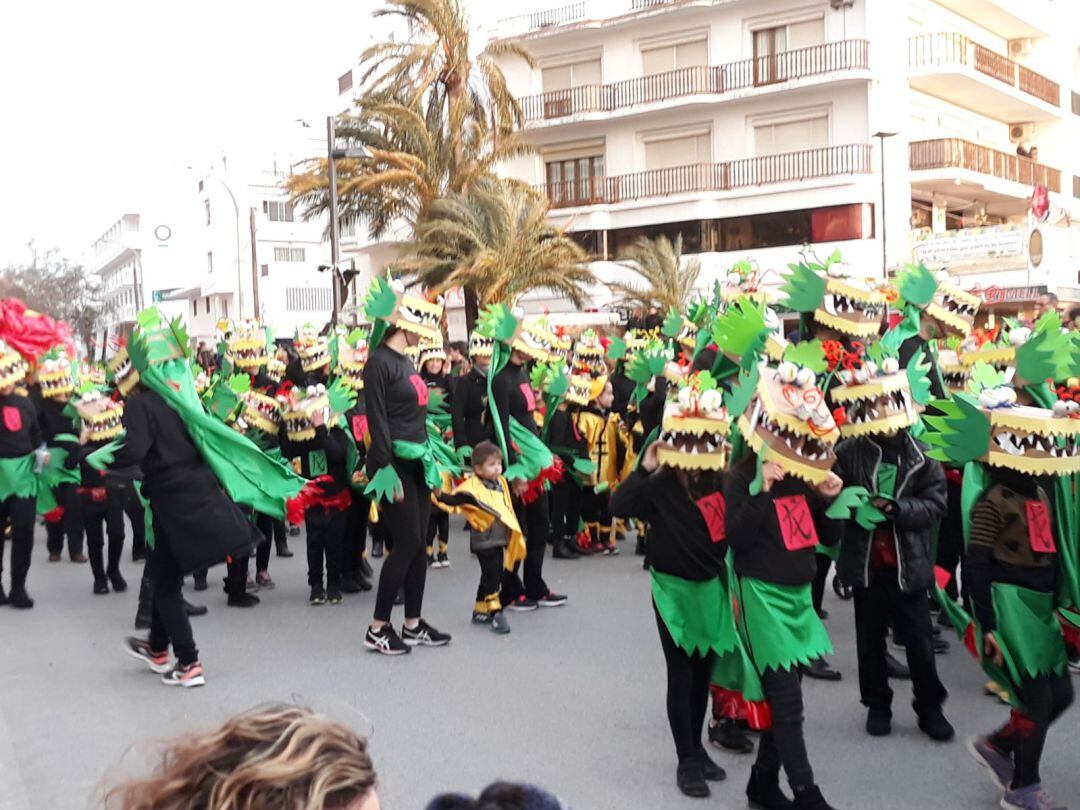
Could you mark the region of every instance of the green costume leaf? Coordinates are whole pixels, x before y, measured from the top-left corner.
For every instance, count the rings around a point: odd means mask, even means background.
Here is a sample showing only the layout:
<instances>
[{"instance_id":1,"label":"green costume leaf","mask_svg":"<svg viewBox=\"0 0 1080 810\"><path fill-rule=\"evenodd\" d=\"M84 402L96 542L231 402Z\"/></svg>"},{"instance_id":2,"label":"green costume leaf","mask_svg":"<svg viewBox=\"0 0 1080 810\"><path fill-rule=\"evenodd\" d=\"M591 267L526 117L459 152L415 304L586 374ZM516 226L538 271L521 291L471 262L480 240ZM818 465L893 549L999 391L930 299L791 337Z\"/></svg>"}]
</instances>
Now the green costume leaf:
<instances>
[{"instance_id":1,"label":"green costume leaf","mask_svg":"<svg viewBox=\"0 0 1080 810\"><path fill-rule=\"evenodd\" d=\"M587 476L593 474L596 469L596 464L590 459L578 457L574 461L572 467L573 471L581 475Z\"/></svg>"},{"instance_id":2,"label":"green costume leaf","mask_svg":"<svg viewBox=\"0 0 1080 810\"><path fill-rule=\"evenodd\" d=\"M968 380L968 391L975 394L989 388L996 388L1006 384L1006 375L1004 371L999 371L984 361L979 361L973 367Z\"/></svg>"},{"instance_id":3,"label":"green costume leaf","mask_svg":"<svg viewBox=\"0 0 1080 810\"><path fill-rule=\"evenodd\" d=\"M96 470L103 471L115 461L115 454L125 444L119 439L115 439L88 454L85 458L87 465Z\"/></svg>"},{"instance_id":4,"label":"green costume leaf","mask_svg":"<svg viewBox=\"0 0 1080 810\"><path fill-rule=\"evenodd\" d=\"M810 341L805 341L795 344L789 344L785 349L783 355L784 360L788 361L811 370L817 375L827 370L827 362L822 344L820 340L815 339Z\"/></svg>"},{"instance_id":5,"label":"green costume leaf","mask_svg":"<svg viewBox=\"0 0 1080 810\"><path fill-rule=\"evenodd\" d=\"M910 264L896 277L896 286L901 297L905 301L921 309L930 304L938 288L938 281L934 274L922 264Z\"/></svg>"},{"instance_id":6,"label":"green costume leaf","mask_svg":"<svg viewBox=\"0 0 1080 810\"><path fill-rule=\"evenodd\" d=\"M334 413L343 414L350 410L355 405L356 399L356 392L347 386L340 377L334 379L327 388L326 392L330 407Z\"/></svg>"},{"instance_id":7,"label":"green costume leaf","mask_svg":"<svg viewBox=\"0 0 1080 810\"><path fill-rule=\"evenodd\" d=\"M364 313L370 319L386 319L392 314L397 303L397 295L394 291L389 280L382 276L375 276L372 281L364 300Z\"/></svg>"},{"instance_id":8,"label":"green costume leaf","mask_svg":"<svg viewBox=\"0 0 1080 810\"><path fill-rule=\"evenodd\" d=\"M609 339L607 354L608 359L615 361L622 360L625 356L627 350L627 346L624 339L616 336Z\"/></svg>"},{"instance_id":9,"label":"green costume leaf","mask_svg":"<svg viewBox=\"0 0 1080 810\"><path fill-rule=\"evenodd\" d=\"M768 331L765 321L764 306L746 297L735 300L714 322L711 332L713 341L718 345L719 352L730 357L745 358L749 355L757 356L763 348Z\"/></svg>"},{"instance_id":10,"label":"green costume leaf","mask_svg":"<svg viewBox=\"0 0 1080 810\"><path fill-rule=\"evenodd\" d=\"M821 304L826 290L826 279L805 263L789 264L789 273L785 274L785 281L781 288L786 297L786 305L794 311L804 313L811 312Z\"/></svg>"},{"instance_id":11,"label":"green costume leaf","mask_svg":"<svg viewBox=\"0 0 1080 810\"><path fill-rule=\"evenodd\" d=\"M429 390L427 408L429 416L436 415L444 415L446 412L446 397L443 391L439 388L434 388Z\"/></svg>"},{"instance_id":12,"label":"green costume leaf","mask_svg":"<svg viewBox=\"0 0 1080 810\"><path fill-rule=\"evenodd\" d=\"M1061 323L1059 314L1052 310L1045 313L1036 324L1029 339L1016 348L1015 357L1016 376L1018 381L1027 386L1044 385L1047 380L1062 381L1075 374L1076 369L1073 342L1069 336L1061 331Z\"/></svg>"},{"instance_id":13,"label":"green costume leaf","mask_svg":"<svg viewBox=\"0 0 1080 810\"><path fill-rule=\"evenodd\" d=\"M734 421L744 414L755 393L759 377L759 366L755 364L741 371L730 390L724 394L724 403L730 419Z\"/></svg>"},{"instance_id":14,"label":"green costume leaf","mask_svg":"<svg viewBox=\"0 0 1080 810\"><path fill-rule=\"evenodd\" d=\"M950 399L933 401L931 405L940 415L927 415L922 418L927 428L924 439L932 448L927 455L937 460L958 465L976 461L988 452L991 432L989 420L981 411L977 402L969 394L957 393Z\"/></svg>"},{"instance_id":15,"label":"green costume leaf","mask_svg":"<svg viewBox=\"0 0 1080 810\"><path fill-rule=\"evenodd\" d=\"M910 360L906 369L910 391L914 402L920 405L926 405L932 397L931 386L929 375L931 368L925 348L921 348Z\"/></svg>"},{"instance_id":16,"label":"green costume leaf","mask_svg":"<svg viewBox=\"0 0 1080 810\"><path fill-rule=\"evenodd\" d=\"M365 488L364 494L376 501L382 501L388 503L393 503L399 498L404 498L403 485L395 469L390 464L378 469Z\"/></svg>"},{"instance_id":17,"label":"green costume leaf","mask_svg":"<svg viewBox=\"0 0 1080 810\"><path fill-rule=\"evenodd\" d=\"M517 331L518 323L517 319L506 304L492 304L485 308L479 316L476 327L478 332L483 336L488 337L503 343L507 343L513 339Z\"/></svg>"},{"instance_id":18,"label":"green costume leaf","mask_svg":"<svg viewBox=\"0 0 1080 810\"><path fill-rule=\"evenodd\" d=\"M234 374L228 378L228 387L237 394L242 394L250 392L251 388L251 377L247 374Z\"/></svg>"},{"instance_id":19,"label":"green costume leaf","mask_svg":"<svg viewBox=\"0 0 1080 810\"><path fill-rule=\"evenodd\" d=\"M845 486L826 510L826 516L835 520L841 520L849 518L852 510L865 500L870 494L866 487L856 486Z\"/></svg>"},{"instance_id":20,"label":"green costume leaf","mask_svg":"<svg viewBox=\"0 0 1080 810\"><path fill-rule=\"evenodd\" d=\"M673 339L677 338L682 331L683 327L684 319L681 313L676 309L672 307L668 312L662 324L661 333L666 337Z\"/></svg>"}]
</instances>

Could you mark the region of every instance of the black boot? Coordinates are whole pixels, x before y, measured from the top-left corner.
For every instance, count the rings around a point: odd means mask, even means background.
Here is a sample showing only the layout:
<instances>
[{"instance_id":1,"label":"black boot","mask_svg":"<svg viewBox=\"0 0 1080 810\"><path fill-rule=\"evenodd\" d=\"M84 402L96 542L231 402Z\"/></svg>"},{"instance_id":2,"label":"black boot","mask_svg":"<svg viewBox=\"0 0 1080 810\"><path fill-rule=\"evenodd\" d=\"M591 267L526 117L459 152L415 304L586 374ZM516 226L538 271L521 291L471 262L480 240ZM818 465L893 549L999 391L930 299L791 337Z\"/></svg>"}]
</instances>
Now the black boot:
<instances>
[{"instance_id":1,"label":"black boot","mask_svg":"<svg viewBox=\"0 0 1080 810\"><path fill-rule=\"evenodd\" d=\"M822 795L820 789L815 785L804 790L795 792L794 801L792 807L796 810L837 810L826 801Z\"/></svg>"},{"instance_id":2,"label":"black boot","mask_svg":"<svg viewBox=\"0 0 1080 810\"><path fill-rule=\"evenodd\" d=\"M727 777L726 771L719 765L713 761L703 747L697 750L697 757L702 767L702 772L705 780L715 782L724 781Z\"/></svg>"},{"instance_id":3,"label":"black boot","mask_svg":"<svg viewBox=\"0 0 1080 810\"><path fill-rule=\"evenodd\" d=\"M644 536L639 533L636 540L635 547L635 555L640 556L646 556L646 545Z\"/></svg>"},{"instance_id":4,"label":"black boot","mask_svg":"<svg viewBox=\"0 0 1080 810\"><path fill-rule=\"evenodd\" d=\"M283 539L276 544L276 556L283 558L290 558L294 556L294 552L291 551L288 546L287 540Z\"/></svg>"},{"instance_id":5,"label":"black boot","mask_svg":"<svg viewBox=\"0 0 1080 810\"><path fill-rule=\"evenodd\" d=\"M779 772L769 773L755 765L751 770L751 775L746 788L746 793L749 807L755 810L789 810L794 807L793 802L784 794L779 785Z\"/></svg>"},{"instance_id":6,"label":"black boot","mask_svg":"<svg viewBox=\"0 0 1080 810\"><path fill-rule=\"evenodd\" d=\"M228 606L248 608L259 604L260 600L253 594L246 591L248 560L247 556L234 560L227 565L227 572L224 582L224 590L228 597L227 602Z\"/></svg>"},{"instance_id":7,"label":"black boot","mask_svg":"<svg viewBox=\"0 0 1080 810\"><path fill-rule=\"evenodd\" d=\"M378 538L373 538L371 556L374 558L382 558L384 555L384 543L382 539Z\"/></svg>"},{"instance_id":8,"label":"black boot","mask_svg":"<svg viewBox=\"0 0 1080 810\"><path fill-rule=\"evenodd\" d=\"M362 557L359 562L358 566L360 574L365 578L372 579L374 575L374 572L366 557Z\"/></svg>"},{"instance_id":9,"label":"black boot","mask_svg":"<svg viewBox=\"0 0 1080 810\"><path fill-rule=\"evenodd\" d=\"M92 542L88 542L87 547L89 562L93 578L93 594L98 595L107 594L109 591L103 556L103 546Z\"/></svg>"},{"instance_id":10,"label":"black boot","mask_svg":"<svg viewBox=\"0 0 1080 810\"><path fill-rule=\"evenodd\" d=\"M355 594L361 592L362 589L359 583L357 574L353 572L346 572L341 578L341 583L340 588L341 592L348 594Z\"/></svg>"},{"instance_id":11,"label":"black boot","mask_svg":"<svg viewBox=\"0 0 1080 810\"><path fill-rule=\"evenodd\" d=\"M185 614L190 617L206 615L208 612L208 608L204 605L194 605L182 597L182 603Z\"/></svg>"},{"instance_id":12,"label":"black boot","mask_svg":"<svg viewBox=\"0 0 1080 810\"><path fill-rule=\"evenodd\" d=\"M754 744L735 720L728 718L721 718L714 724L710 724L708 730L708 738L713 744L730 752L739 753L752 753L754 749Z\"/></svg>"},{"instance_id":13,"label":"black boot","mask_svg":"<svg viewBox=\"0 0 1080 810\"><path fill-rule=\"evenodd\" d=\"M579 559L580 556L572 543L567 538L563 538L555 543L552 556L557 559Z\"/></svg>"},{"instance_id":14,"label":"black boot","mask_svg":"<svg viewBox=\"0 0 1080 810\"><path fill-rule=\"evenodd\" d=\"M193 573L194 591L206 591L208 587L207 577L208 573L206 569L202 569Z\"/></svg>"},{"instance_id":15,"label":"black boot","mask_svg":"<svg viewBox=\"0 0 1080 810\"><path fill-rule=\"evenodd\" d=\"M140 587L138 597L138 605L135 620L135 625L136 629L149 629L152 621L152 608L153 590L149 572L148 566L144 565L143 572L140 582Z\"/></svg>"},{"instance_id":16,"label":"black boot","mask_svg":"<svg viewBox=\"0 0 1080 810\"><path fill-rule=\"evenodd\" d=\"M120 571L120 562L122 554L124 538L122 536L117 539L109 538L108 555L108 567L106 573L114 591L118 593L126 591L128 586Z\"/></svg>"},{"instance_id":17,"label":"black boot","mask_svg":"<svg viewBox=\"0 0 1080 810\"><path fill-rule=\"evenodd\" d=\"M21 609L28 609L33 608L34 602L26 592L24 583L21 582L17 583L13 582L8 597L8 603L11 607Z\"/></svg>"},{"instance_id":18,"label":"black boot","mask_svg":"<svg viewBox=\"0 0 1080 810\"><path fill-rule=\"evenodd\" d=\"M711 795L710 789L705 779L701 763L695 758L679 764L677 770L677 786L684 795L695 798L705 798Z\"/></svg>"}]
</instances>

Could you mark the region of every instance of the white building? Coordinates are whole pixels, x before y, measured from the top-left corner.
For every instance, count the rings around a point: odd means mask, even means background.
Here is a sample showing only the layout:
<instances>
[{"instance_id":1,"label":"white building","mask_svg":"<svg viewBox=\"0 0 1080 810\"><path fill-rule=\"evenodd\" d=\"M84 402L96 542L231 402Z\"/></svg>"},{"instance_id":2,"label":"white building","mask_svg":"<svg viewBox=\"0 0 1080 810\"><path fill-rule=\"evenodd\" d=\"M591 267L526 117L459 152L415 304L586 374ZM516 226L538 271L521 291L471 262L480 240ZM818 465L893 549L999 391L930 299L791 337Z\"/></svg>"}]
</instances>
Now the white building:
<instances>
[{"instance_id":1,"label":"white building","mask_svg":"<svg viewBox=\"0 0 1080 810\"><path fill-rule=\"evenodd\" d=\"M329 265L329 244L323 239L324 222L318 219L306 223L282 186L283 179L300 168L300 162L326 149L316 127L299 127L281 139L282 147L275 155L252 155L240 150L224 155L193 178L188 199L192 212L197 218L192 251L199 269L195 281L172 297L183 301L191 336L212 342L219 319L257 316L274 330L276 337L291 337L297 326L309 322L322 326L329 318L332 305L329 273L318 270Z\"/></svg>"},{"instance_id":2,"label":"white building","mask_svg":"<svg viewBox=\"0 0 1080 810\"><path fill-rule=\"evenodd\" d=\"M1078 4L1033 0L582 0L500 21L494 38L522 43L537 57L537 70L511 58L502 66L521 103L536 154L516 160L505 170L542 188L553 204L552 218L577 236L593 255L601 279L625 272L610 262L639 235L682 234L686 251L701 254L704 287L735 261L750 256L764 269L781 270L807 246L821 257L838 248L857 272L878 276L918 256L964 273L963 285L984 290L988 302L1014 308L1048 288L1070 301L1080 299L1076 230L1067 224L1080 189L1080 159L1072 156L1079 131L1080 95L1063 88L1080 87ZM1029 202L1037 185L1049 190L1049 214L1044 224L1029 215ZM1020 143L1038 146L1037 159L1017 156Z\"/></svg>"}]
</instances>

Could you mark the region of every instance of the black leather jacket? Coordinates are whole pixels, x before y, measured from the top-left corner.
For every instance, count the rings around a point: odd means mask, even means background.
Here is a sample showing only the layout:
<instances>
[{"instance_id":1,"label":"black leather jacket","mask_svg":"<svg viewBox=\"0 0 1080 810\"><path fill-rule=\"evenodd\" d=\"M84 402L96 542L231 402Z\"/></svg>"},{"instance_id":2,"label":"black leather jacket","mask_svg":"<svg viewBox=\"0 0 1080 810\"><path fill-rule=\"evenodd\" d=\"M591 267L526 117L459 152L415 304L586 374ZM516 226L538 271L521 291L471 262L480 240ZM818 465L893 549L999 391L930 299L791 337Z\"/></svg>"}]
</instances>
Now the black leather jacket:
<instances>
[{"instance_id":1,"label":"black leather jacket","mask_svg":"<svg viewBox=\"0 0 1080 810\"><path fill-rule=\"evenodd\" d=\"M925 455L925 446L906 433L899 459L895 496L897 511L891 522L897 541L898 575L901 591L910 592L928 589L934 581L933 530L944 517L947 510L946 480L943 466ZM833 470L844 480L845 486L863 486L873 493L877 488L877 470L882 458L881 448L867 436L842 441L837 448L837 462ZM872 537L872 532L861 527L853 520L847 520L844 526L837 566L840 575L847 584L865 588L868 584Z\"/></svg>"}]
</instances>

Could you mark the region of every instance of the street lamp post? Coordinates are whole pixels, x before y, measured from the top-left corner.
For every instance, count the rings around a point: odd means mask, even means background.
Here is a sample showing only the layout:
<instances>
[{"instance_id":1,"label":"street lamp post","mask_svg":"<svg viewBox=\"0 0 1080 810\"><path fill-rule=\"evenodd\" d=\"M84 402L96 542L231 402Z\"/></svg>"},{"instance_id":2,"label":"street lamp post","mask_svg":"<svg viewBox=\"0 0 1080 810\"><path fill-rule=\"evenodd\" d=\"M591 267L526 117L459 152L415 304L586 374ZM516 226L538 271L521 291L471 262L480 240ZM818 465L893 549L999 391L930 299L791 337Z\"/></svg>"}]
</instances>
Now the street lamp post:
<instances>
[{"instance_id":1,"label":"street lamp post","mask_svg":"<svg viewBox=\"0 0 1080 810\"><path fill-rule=\"evenodd\" d=\"M240 220L239 207L235 196L232 190L229 186L222 178L215 175L216 178L227 191L234 206L235 221L236 254L237 276L238 283L237 296L237 318L242 317L242 275L243 269L241 259L240 232Z\"/></svg>"},{"instance_id":2,"label":"street lamp post","mask_svg":"<svg viewBox=\"0 0 1080 810\"><path fill-rule=\"evenodd\" d=\"M341 307L339 259L339 228L336 167L336 160L344 158L362 158L368 155L366 149L336 149L336 120L334 116L327 116L327 162L329 193L330 239L331 259L332 305L331 323L336 325Z\"/></svg>"},{"instance_id":3,"label":"street lamp post","mask_svg":"<svg viewBox=\"0 0 1080 810\"><path fill-rule=\"evenodd\" d=\"M878 131L873 136L879 139L879 146L881 181L881 215L880 220L882 251L882 279L886 281L888 277L887 264L887 232L886 209L885 166L884 145L885 139L895 136L898 132Z\"/></svg>"}]
</instances>

